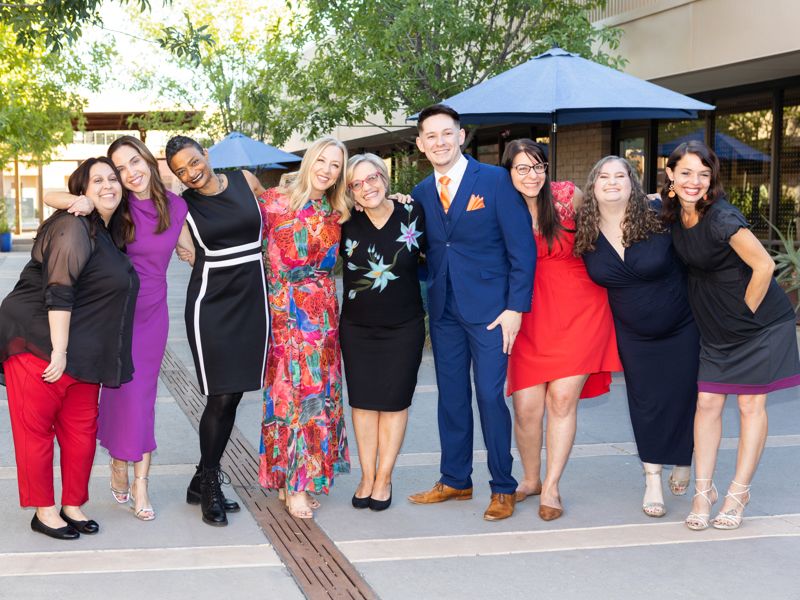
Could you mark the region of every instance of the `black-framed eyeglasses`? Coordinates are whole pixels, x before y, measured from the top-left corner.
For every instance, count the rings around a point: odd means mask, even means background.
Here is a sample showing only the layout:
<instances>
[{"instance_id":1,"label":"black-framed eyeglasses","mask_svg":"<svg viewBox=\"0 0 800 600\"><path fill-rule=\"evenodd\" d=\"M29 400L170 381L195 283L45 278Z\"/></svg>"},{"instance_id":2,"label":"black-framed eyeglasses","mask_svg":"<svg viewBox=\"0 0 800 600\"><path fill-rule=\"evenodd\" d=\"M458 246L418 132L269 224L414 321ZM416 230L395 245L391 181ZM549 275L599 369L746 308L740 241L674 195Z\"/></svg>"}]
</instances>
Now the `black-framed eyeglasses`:
<instances>
[{"instance_id":1,"label":"black-framed eyeglasses","mask_svg":"<svg viewBox=\"0 0 800 600\"><path fill-rule=\"evenodd\" d=\"M549 164L550 163L544 162L532 165L524 164L518 164L513 167L516 172L521 176L525 176L529 174L531 170L538 174L542 174L546 172Z\"/></svg>"},{"instance_id":2,"label":"black-framed eyeglasses","mask_svg":"<svg viewBox=\"0 0 800 600\"><path fill-rule=\"evenodd\" d=\"M368 183L370 186L374 187L378 182L381 178L381 174L377 171L369 176L363 179L359 180L355 180L351 182L348 186L352 191L359 191L363 187L364 183Z\"/></svg>"}]
</instances>

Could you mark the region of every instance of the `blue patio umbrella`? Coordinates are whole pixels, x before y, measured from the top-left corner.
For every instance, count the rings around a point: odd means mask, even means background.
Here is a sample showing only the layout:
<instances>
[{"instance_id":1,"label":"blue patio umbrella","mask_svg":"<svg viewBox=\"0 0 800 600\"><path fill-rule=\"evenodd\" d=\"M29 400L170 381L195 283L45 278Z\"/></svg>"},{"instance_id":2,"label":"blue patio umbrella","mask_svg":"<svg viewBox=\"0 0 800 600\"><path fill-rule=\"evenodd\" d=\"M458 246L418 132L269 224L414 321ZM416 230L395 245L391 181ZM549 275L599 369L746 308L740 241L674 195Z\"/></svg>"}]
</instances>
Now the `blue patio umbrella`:
<instances>
[{"instance_id":1,"label":"blue patio umbrella","mask_svg":"<svg viewBox=\"0 0 800 600\"><path fill-rule=\"evenodd\" d=\"M733 160L763 162L771 162L771 157L731 136L717 132L714 138L714 146L715 152L720 160ZM664 156L668 156L682 143L690 141L704 141L705 138L703 129L698 129L673 140L659 144L658 149L659 155Z\"/></svg>"},{"instance_id":2,"label":"blue patio umbrella","mask_svg":"<svg viewBox=\"0 0 800 600\"><path fill-rule=\"evenodd\" d=\"M714 110L713 106L616 70L585 59L556 47L533 58L526 62L443 101L458 111L464 124L546 123L551 125L551 177L555 179L555 166L557 127L563 125L625 119L695 119L700 110ZM416 120L417 114L408 118Z\"/></svg>"},{"instance_id":3,"label":"blue patio umbrella","mask_svg":"<svg viewBox=\"0 0 800 600\"><path fill-rule=\"evenodd\" d=\"M209 156L213 168L217 169L237 167L252 167L270 165L265 168L285 168L279 163L290 163L302 161L300 157L283 151L273 146L254 140L239 132L232 132L219 142L208 149Z\"/></svg>"}]
</instances>

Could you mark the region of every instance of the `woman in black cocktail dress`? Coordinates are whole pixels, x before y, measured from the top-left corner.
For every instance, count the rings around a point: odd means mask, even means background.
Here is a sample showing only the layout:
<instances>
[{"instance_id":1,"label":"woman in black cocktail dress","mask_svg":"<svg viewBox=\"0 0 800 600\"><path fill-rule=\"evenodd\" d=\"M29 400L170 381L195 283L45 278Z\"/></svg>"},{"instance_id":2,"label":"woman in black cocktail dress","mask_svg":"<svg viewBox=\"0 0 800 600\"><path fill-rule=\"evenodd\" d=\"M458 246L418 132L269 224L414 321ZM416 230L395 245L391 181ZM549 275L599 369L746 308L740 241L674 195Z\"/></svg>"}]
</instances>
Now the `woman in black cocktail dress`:
<instances>
[{"instance_id":1,"label":"woman in black cocktail dress","mask_svg":"<svg viewBox=\"0 0 800 600\"><path fill-rule=\"evenodd\" d=\"M648 516L661 517L666 513L661 488L661 465L667 464L677 465L669 479L670 490L677 495L684 494L689 483L693 444L693 422L696 402L699 337L688 303L685 270L672 249L671 235L658 216L659 207L650 204L627 162L614 155L600 160L590 173L586 189L587 199L578 216L578 230L576 236L576 253L582 254L590 277L598 284L607 288L624 372L631 420L640 458L644 466L646 485L643 510Z\"/></svg>"}]
</instances>

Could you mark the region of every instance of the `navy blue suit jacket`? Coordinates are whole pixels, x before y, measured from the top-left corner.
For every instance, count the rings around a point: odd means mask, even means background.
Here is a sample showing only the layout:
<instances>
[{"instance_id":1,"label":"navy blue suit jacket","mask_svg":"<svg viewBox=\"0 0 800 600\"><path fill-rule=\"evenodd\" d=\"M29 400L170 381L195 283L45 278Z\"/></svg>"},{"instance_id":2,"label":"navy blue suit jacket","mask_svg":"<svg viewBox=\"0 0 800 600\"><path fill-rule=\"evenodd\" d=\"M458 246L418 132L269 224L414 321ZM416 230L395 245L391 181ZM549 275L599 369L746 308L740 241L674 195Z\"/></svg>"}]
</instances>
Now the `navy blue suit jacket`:
<instances>
[{"instance_id":1,"label":"navy blue suit jacket","mask_svg":"<svg viewBox=\"0 0 800 600\"><path fill-rule=\"evenodd\" d=\"M536 258L536 250L530 214L523 200L514 187L506 169L481 163L467 155L468 166L447 214L443 210L432 174L417 185L412 192L412 197L423 205L426 217L428 275L427 286L429 313L432 319L440 318L445 307L448 273L460 315L468 323L490 323L505 309L526 312L530 310ZM484 207L476 210L466 211L471 196L483 197Z\"/></svg>"}]
</instances>

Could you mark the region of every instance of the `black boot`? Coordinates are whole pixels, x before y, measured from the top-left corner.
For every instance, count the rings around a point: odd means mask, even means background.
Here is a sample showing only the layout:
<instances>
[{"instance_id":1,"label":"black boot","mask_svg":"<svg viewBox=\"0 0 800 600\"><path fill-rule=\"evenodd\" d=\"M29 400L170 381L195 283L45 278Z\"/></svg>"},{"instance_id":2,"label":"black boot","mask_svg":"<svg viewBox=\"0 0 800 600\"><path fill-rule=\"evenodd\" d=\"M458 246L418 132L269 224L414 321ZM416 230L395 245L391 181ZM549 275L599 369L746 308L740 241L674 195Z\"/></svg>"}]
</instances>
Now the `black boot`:
<instances>
[{"instance_id":1,"label":"black boot","mask_svg":"<svg viewBox=\"0 0 800 600\"><path fill-rule=\"evenodd\" d=\"M201 480L200 484L201 492L201 502L202 520L206 523L213 526L226 526L228 523L223 503L223 497L220 484L221 474L219 467L215 468L203 468L201 475Z\"/></svg>"},{"instance_id":2,"label":"black boot","mask_svg":"<svg viewBox=\"0 0 800 600\"><path fill-rule=\"evenodd\" d=\"M202 469L200 465L197 465L195 473L191 480L186 493L186 501L188 504L195 505L200 504L201 500L201 475ZM224 496L223 493L223 506L226 513L240 512L240 505L235 501Z\"/></svg>"}]
</instances>

